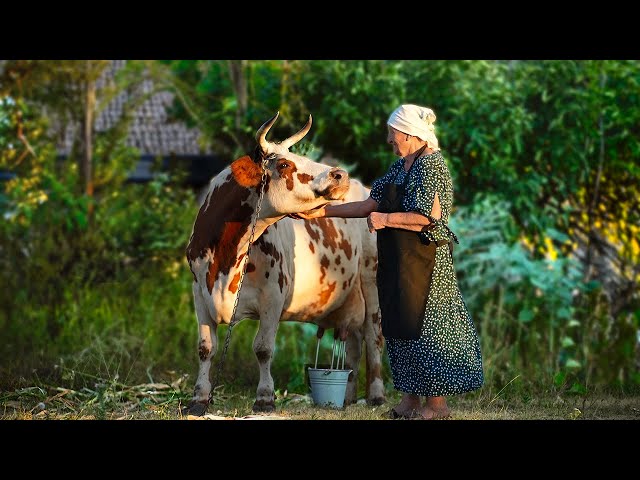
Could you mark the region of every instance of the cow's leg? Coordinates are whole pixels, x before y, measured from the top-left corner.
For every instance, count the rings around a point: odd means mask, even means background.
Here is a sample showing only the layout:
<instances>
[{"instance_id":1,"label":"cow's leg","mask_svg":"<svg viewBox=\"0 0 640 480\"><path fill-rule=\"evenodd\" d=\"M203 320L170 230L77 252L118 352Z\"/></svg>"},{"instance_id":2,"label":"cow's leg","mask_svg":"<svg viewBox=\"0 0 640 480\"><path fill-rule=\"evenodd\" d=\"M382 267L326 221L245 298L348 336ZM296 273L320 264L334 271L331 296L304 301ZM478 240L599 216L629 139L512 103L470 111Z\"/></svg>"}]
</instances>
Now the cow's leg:
<instances>
[{"instance_id":1,"label":"cow's leg","mask_svg":"<svg viewBox=\"0 0 640 480\"><path fill-rule=\"evenodd\" d=\"M256 399L253 407L253 411L258 412L269 412L275 410L275 403L274 384L270 369L272 359L275 346L275 339L280 320L274 316L272 312L263 312L260 319L259 328L253 343L253 349L259 365L260 378L256 394Z\"/></svg>"},{"instance_id":2,"label":"cow's leg","mask_svg":"<svg viewBox=\"0 0 640 480\"><path fill-rule=\"evenodd\" d=\"M200 287L197 283L193 283L193 290L195 307L199 330L199 335L198 354L200 362L198 375L194 389L194 395L187 409L188 414L202 416L206 412L212 387L210 377L211 360L215 354L217 349L217 325L212 320L204 302L204 297Z\"/></svg>"},{"instance_id":3,"label":"cow's leg","mask_svg":"<svg viewBox=\"0 0 640 480\"><path fill-rule=\"evenodd\" d=\"M382 355L384 342L384 338L382 334L377 288L374 283L373 287L363 288L363 292L366 308L365 319L363 327L366 350L367 403L370 405L382 405L385 401L384 384L382 376Z\"/></svg>"},{"instance_id":4,"label":"cow's leg","mask_svg":"<svg viewBox=\"0 0 640 480\"><path fill-rule=\"evenodd\" d=\"M362 328L349 331L346 341L346 368L354 370L350 374L348 379L345 397L345 405L353 404L357 402L357 395L358 375L362 351L362 340L363 342Z\"/></svg>"}]
</instances>

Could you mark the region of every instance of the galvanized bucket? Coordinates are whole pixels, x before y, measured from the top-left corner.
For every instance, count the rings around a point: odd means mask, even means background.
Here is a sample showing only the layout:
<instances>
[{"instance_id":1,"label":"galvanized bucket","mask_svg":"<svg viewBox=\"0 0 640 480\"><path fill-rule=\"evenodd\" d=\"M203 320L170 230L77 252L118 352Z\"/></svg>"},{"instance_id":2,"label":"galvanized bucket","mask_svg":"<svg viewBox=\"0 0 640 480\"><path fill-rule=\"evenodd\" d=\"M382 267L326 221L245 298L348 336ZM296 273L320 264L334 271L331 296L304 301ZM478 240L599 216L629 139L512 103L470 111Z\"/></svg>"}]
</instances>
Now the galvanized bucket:
<instances>
[{"instance_id":1,"label":"galvanized bucket","mask_svg":"<svg viewBox=\"0 0 640 480\"><path fill-rule=\"evenodd\" d=\"M346 392L346 388L351 369L344 369L344 365L346 354L346 342L341 341L336 348L336 340L335 338L332 350L331 368L317 368L318 355L320 340L319 337L317 346L315 368L309 367L307 371L310 385L312 398L315 404L320 406L334 408L343 408ZM337 354L336 367L334 370L334 358ZM340 365L340 360L342 360L342 369L338 368Z\"/></svg>"},{"instance_id":2,"label":"galvanized bucket","mask_svg":"<svg viewBox=\"0 0 640 480\"><path fill-rule=\"evenodd\" d=\"M353 370L318 369L309 368L308 373L311 386L311 393L313 400L316 405L335 408L343 408L346 392L346 388L349 375Z\"/></svg>"}]
</instances>

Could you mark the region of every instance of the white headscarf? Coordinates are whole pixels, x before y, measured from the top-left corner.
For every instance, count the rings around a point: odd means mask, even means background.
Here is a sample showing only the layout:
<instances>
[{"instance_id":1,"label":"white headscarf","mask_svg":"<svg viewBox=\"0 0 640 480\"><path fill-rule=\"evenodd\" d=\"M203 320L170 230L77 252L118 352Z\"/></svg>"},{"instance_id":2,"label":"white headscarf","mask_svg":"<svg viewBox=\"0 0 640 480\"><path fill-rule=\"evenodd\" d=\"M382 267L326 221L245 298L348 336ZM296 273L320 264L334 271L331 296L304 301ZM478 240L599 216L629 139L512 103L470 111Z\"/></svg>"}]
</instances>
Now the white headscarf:
<instances>
[{"instance_id":1,"label":"white headscarf","mask_svg":"<svg viewBox=\"0 0 640 480\"><path fill-rule=\"evenodd\" d=\"M404 133L418 137L422 140L427 142L428 147L434 150L439 150L438 141L435 135L435 128L434 124L436 116L432 109L412 104L405 104L397 108L390 116L387 122L388 125Z\"/></svg>"}]
</instances>

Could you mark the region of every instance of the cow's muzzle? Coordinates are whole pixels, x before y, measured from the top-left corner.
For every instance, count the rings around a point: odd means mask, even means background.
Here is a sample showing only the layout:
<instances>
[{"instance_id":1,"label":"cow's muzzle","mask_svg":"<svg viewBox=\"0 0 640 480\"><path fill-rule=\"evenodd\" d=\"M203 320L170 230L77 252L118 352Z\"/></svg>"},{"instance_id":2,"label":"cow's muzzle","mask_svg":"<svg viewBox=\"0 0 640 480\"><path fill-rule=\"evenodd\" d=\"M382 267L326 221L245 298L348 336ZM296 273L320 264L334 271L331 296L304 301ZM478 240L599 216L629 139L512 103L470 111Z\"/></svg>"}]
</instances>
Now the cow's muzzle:
<instances>
[{"instance_id":1,"label":"cow's muzzle","mask_svg":"<svg viewBox=\"0 0 640 480\"><path fill-rule=\"evenodd\" d=\"M325 187L318 191L314 191L317 197L323 197L329 200L338 200L342 199L348 190L350 182L348 173L344 170L336 167L331 169L328 173L328 183Z\"/></svg>"}]
</instances>

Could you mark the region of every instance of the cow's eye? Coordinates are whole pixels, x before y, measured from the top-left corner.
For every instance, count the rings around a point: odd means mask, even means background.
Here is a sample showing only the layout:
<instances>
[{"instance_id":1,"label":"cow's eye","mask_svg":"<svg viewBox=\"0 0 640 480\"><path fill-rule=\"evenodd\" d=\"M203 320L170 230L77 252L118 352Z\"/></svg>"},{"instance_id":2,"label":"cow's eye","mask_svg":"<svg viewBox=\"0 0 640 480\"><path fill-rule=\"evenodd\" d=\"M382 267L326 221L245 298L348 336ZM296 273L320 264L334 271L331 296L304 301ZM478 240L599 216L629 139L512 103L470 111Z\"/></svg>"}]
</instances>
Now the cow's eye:
<instances>
[{"instance_id":1,"label":"cow's eye","mask_svg":"<svg viewBox=\"0 0 640 480\"><path fill-rule=\"evenodd\" d=\"M289 166L290 165L286 162L282 162L279 164L279 168L288 168Z\"/></svg>"}]
</instances>

